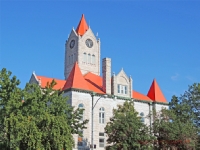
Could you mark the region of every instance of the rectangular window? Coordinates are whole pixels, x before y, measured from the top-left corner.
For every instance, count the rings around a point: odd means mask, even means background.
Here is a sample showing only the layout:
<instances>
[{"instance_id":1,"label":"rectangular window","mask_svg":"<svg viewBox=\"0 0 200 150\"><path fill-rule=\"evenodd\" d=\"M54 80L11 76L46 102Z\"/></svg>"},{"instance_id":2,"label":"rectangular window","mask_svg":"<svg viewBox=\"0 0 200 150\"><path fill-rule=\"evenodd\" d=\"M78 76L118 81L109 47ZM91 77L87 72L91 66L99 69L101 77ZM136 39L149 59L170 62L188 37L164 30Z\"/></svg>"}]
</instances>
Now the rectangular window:
<instances>
[{"instance_id":1,"label":"rectangular window","mask_svg":"<svg viewBox=\"0 0 200 150\"><path fill-rule=\"evenodd\" d=\"M105 143L104 145L104 138L99 138L99 147L104 147Z\"/></svg>"},{"instance_id":2,"label":"rectangular window","mask_svg":"<svg viewBox=\"0 0 200 150\"><path fill-rule=\"evenodd\" d=\"M117 89L118 87L118 93L121 94L127 94L127 86L125 85L121 85L119 83Z\"/></svg>"},{"instance_id":3,"label":"rectangular window","mask_svg":"<svg viewBox=\"0 0 200 150\"><path fill-rule=\"evenodd\" d=\"M124 94L124 86L120 85L121 87L121 94Z\"/></svg>"},{"instance_id":4,"label":"rectangular window","mask_svg":"<svg viewBox=\"0 0 200 150\"><path fill-rule=\"evenodd\" d=\"M103 132L99 132L99 136L104 136L104 133Z\"/></svg>"},{"instance_id":5,"label":"rectangular window","mask_svg":"<svg viewBox=\"0 0 200 150\"><path fill-rule=\"evenodd\" d=\"M91 63L91 56L92 55L88 54L88 63Z\"/></svg>"},{"instance_id":6,"label":"rectangular window","mask_svg":"<svg viewBox=\"0 0 200 150\"><path fill-rule=\"evenodd\" d=\"M99 123L100 123L104 124L105 117L104 116L104 112L99 112Z\"/></svg>"},{"instance_id":7,"label":"rectangular window","mask_svg":"<svg viewBox=\"0 0 200 150\"><path fill-rule=\"evenodd\" d=\"M104 113L102 113L102 123L104 123Z\"/></svg>"},{"instance_id":8,"label":"rectangular window","mask_svg":"<svg viewBox=\"0 0 200 150\"><path fill-rule=\"evenodd\" d=\"M99 114L99 123L101 123L101 111Z\"/></svg>"},{"instance_id":9,"label":"rectangular window","mask_svg":"<svg viewBox=\"0 0 200 150\"><path fill-rule=\"evenodd\" d=\"M127 94L127 86L123 86L125 87L125 94Z\"/></svg>"},{"instance_id":10,"label":"rectangular window","mask_svg":"<svg viewBox=\"0 0 200 150\"><path fill-rule=\"evenodd\" d=\"M95 64L95 55L92 55L92 64Z\"/></svg>"},{"instance_id":11,"label":"rectangular window","mask_svg":"<svg viewBox=\"0 0 200 150\"><path fill-rule=\"evenodd\" d=\"M84 62L87 63L87 55L88 54L84 53Z\"/></svg>"},{"instance_id":12,"label":"rectangular window","mask_svg":"<svg viewBox=\"0 0 200 150\"><path fill-rule=\"evenodd\" d=\"M118 83L118 93L120 93L120 85Z\"/></svg>"},{"instance_id":13,"label":"rectangular window","mask_svg":"<svg viewBox=\"0 0 200 150\"><path fill-rule=\"evenodd\" d=\"M77 61L76 60L76 55L74 53L73 58L73 62Z\"/></svg>"},{"instance_id":14,"label":"rectangular window","mask_svg":"<svg viewBox=\"0 0 200 150\"><path fill-rule=\"evenodd\" d=\"M74 61L74 55L72 54L71 58L72 56L72 65Z\"/></svg>"},{"instance_id":15,"label":"rectangular window","mask_svg":"<svg viewBox=\"0 0 200 150\"><path fill-rule=\"evenodd\" d=\"M105 147L104 134L104 132L99 132L99 147Z\"/></svg>"}]
</instances>

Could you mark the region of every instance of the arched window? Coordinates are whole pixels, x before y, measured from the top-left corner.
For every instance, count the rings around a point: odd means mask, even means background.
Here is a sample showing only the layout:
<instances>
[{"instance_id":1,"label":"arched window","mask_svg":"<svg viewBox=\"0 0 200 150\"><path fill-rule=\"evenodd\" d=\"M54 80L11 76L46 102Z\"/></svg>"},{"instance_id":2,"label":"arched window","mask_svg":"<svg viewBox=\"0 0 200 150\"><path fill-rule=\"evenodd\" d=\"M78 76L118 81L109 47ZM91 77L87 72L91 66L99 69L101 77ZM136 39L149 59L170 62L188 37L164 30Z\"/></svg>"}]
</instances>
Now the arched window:
<instances>
[{"instance_id":1,"label":"arched window","mask_svg":"<svg viewBox=\"0 0 200 150\"><path fill-rule=\"evenodd\" d=\"M73 57L73 64L76 60L76 54L74 54Z\"/></svg>"},{"instance_id":2,"label":"arched window","mask_svg":"<svg viewBox=\"0 0 200 150\"><path fill-rule=\"evenodd\" d=\"M88 63L91 63L91 56L92 55L88 54Z\"/></svg>"},{"instance_id":3,"label":"arched window","mask_svg":"<svg viewBox=\"0 0 200 150\"><path fill-rule=\"evenodd\" d=\"M82 103L78 105L79 110L80 109L84 109L84 105ZM83 121L84 112L83 110L83 114L81 116L80 121Z\"/></svg>"},{"instance_id":4,"label":"arched window","mask_svg":"<svg viewBox=\"0 0 200 150\"><path fill-rule=\"evenodd\" d=\"M95 64L95 55L93 53L92 58L92 64Z\"/></svg>"},{"instance_id":5,"label":"arched window","mask_svg":"<svg viewBox=\"0 0 200 150\"><path fill-rule=\"evenodd\" d=\"M73 53L71 56L71 64L73 64Z\"/></svg>"},{"instance_id":6,"label":"arched window","mask_svg":"<svg viewBox=\"0 0 200 150\"><path fill-rule=\"evenodd\" d=\"M99 110L99 123L102 123L102 125L105 121L105 110L102 106Z\"/></svg>"},{"instance_id":7,"label":"arched window","mask_svg":"<svg viewBox=\"0 0 200 150\"><path fill-rule=\"evenodd\" d=\"M144 117L144 113L142 111L140 114L142 124L143 123L145 122Z\"/></svg>"},{"instance_id":8,"label":"arched window","mask_svg":"<svg viewBox=\"0 0 200 150\"><path fill-rule=\"evenodd\" d=\"M84 54L83 58L84 56L83 60L86 64L87 62L87 54L85 52Z\"/></svg>"}]
</instances>

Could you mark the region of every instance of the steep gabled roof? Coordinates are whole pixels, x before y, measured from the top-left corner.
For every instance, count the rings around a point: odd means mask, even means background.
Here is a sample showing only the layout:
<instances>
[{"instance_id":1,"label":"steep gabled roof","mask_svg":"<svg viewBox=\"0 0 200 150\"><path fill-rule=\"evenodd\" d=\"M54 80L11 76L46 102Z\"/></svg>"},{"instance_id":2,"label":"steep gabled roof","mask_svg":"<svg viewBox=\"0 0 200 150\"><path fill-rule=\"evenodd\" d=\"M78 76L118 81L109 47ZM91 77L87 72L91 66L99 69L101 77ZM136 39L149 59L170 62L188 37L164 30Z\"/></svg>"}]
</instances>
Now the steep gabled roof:
<instances>
[{"instance_id":1,"label":"steep gabled roof","mask_svg":"<svg viewBox=\"0 0 200 150\"><path fill-rule=\"evenodd\" d=\"M45 88L48 82L50 83L54 80L56 83L56 85L52 88L56 90L62 89L64 85L66 82L66 80L62 80L53 78L50 78L42 76L37 76L36 74L37 80L39 80L39 81L41 85L39 85L43 88Z\"/></svg>"},{"instance_id":2,"label":"steep gabled roof","mask_svg":"<svg viewBox=\"0 0 200 150\"><path fill-rule=\"evenodd\" d=\"M84 15L83 13L80 21L76 29L77 34L82 36L89 28L85 19Z\"/></svg>"},{"instance_id":3,"label":"steep gabled roof","mask_svg":"<svg viewBox=\"0 0 200 150\"><path fill-rule=\"evenodd\" d=\"M134 90L132 92L132 98L139 100L143 100L152 101L149 97Z\"/></svg>"},{"instance_id":4,"label":"steep gabled roof","mask_svg":"<svg viewBox=\"0 0 200 150\"><path fill-rule=\"evenodd\" d=\"M90 90L95 92L98 93L105 94L105 93L102 88L102 86L103 82L102 77L101 77L90 72L85 75L84 76L85 79L87 83Z\"/></svg>"},{"instance_id":5,"label":"steep gabled roof","mask_svg":"<svg viewBox=\"0 0 200 150\"><path fill-rule=\"evenodd\" d=\"M103 87L103 80L101 76L94 74L90 72L86 74L83 76L81 72L77 62L76 62L73 67L69 75L67 80L63 80L52 78L47 77L43 76L39 76L35 75L36 80L37 80L41 87L41 88L45 88L48 82L51 83L53 79L57 83L54 87L53 89L58 90L64 90L72 88L86 90L95 92L101 94L106 94L103 90L102 85ZM134 90L132 92L132 98L139 100L160 102L165 103L167 103L167 101L164 96L158 84L155 79L154 79L150 88L148 92L147 96Z\"/></svg>"},{"instance_id":6,"label":"steep gabled roof","mask_svg":"<svg viewBox=\"0 0 200 150\"><path fill-rule=\"evenodd\" d=\"M154 79L150 88L148 92L147 96L153 100L153 101L158 102L162 102L167 103L167 101L164 96L158 84L155 79Z\"/></svg>"},{"instance_id":7,"label":"steep gabled roof","mask_svg":"<svg viewBox=\"0 0 200 150\"><path fill-rule=\"evenodd\" d=\"M63 89L64 90L71 88L83 89L84 90L89 90L87 83L83 76L77 63L76 61L68 77L67 81L64 86Z\"/></svg>"}]
</instances>

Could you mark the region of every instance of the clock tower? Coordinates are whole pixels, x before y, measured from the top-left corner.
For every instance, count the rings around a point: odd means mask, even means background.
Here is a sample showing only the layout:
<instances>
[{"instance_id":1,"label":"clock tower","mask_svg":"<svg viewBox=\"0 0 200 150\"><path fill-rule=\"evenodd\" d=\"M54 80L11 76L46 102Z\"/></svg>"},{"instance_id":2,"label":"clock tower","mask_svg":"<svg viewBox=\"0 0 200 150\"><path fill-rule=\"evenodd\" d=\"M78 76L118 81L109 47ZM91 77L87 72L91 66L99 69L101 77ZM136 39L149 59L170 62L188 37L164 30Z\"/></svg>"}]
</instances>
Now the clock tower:
<instances>
[{"instance_id":1,"label":"clock tower","mask_svg":"<svg viewBox=\"0 0 200 150\"><path fill-rule=\"evenodd\" d=\"M77 62L83 75L89 72L94 73L92 74L100 75L100 39L96 39L96 38L91 29L87 24L87 23L83 14L81 18L81 19L76 29L76 30L73 28L67 41L66 40L65 49L65 59L64 70L65 79L67 79L75 62Z\"/></svg>"}]
</instances>

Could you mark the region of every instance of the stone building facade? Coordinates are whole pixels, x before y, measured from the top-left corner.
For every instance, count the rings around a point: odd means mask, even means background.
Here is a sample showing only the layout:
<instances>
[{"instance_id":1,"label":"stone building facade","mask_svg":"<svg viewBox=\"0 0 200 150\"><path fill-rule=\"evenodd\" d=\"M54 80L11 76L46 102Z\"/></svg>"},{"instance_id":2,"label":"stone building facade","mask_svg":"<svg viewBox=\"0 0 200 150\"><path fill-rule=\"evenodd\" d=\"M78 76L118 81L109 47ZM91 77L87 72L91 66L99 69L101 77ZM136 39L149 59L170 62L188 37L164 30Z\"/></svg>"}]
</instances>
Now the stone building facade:
<instances>
[{"instance_id":1,"label":"stone building facade","mask_svg":"<svg viewBox=\"0 0 200 150\"><path fill-rule=\"evenodd\" d=\"M79 137L78 135L74 135L75 145L74 149L79 150L85 150L90 149L92 130L92 123L91 119L92 115L92 96L93 98L93 107L95 103L96 104L93 110L94 112L93 128L94 130L94 144L98 150L102 150L105 149L107 136L104 131L106 124L112 116L112 112L113 108L117 108L118 105L122 105L126 100L134 100L134 105L139 114L143 118L140 120L149 126L152 122L152 109L154 108L158 111L164 108L168 108L168 103L163 94L156 80L154 79L147 95L138 92L133 89L133 81L130 75L128 77L123 69L116 75L114 74L111 75L111 58L104 58L102 61L102 78L100 75L100 39L96 39L90 27L89 28L83 14L77 29L72 29L71 33L65 44L65 52L64 73L65 79L59 79L51 78L44 76L40 76L33 73L29 82L39 84L44 89L46 84L54 79L58 83L53 89L62 89L64 92L64 96L69 96L69 103L76 108L85 108L82 120L83 119L88 119L89 123L87 124L87 128L82 131L84 137Z\"/></svg>"}]
</instances>

